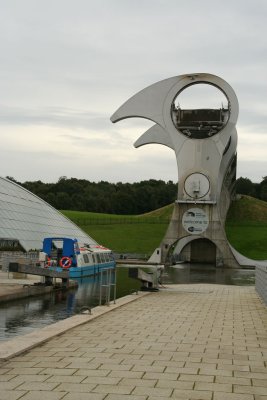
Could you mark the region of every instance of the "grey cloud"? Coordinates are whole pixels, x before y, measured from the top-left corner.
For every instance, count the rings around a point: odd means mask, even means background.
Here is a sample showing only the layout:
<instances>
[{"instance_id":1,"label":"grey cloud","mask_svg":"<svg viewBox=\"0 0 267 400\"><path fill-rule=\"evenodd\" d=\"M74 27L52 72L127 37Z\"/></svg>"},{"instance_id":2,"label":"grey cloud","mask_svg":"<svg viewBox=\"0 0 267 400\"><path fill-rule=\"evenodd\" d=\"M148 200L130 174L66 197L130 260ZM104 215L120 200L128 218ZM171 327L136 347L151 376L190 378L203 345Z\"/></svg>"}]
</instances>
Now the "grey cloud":
<instances>
[{"instance_id":1,"label":"grey cloud","mask_svg":"<svg viewBox=\"0 0 267 400\"><path fill-rule=\"evenodd\" d=\"M104 114L99 114L88 111L64 108L54 107L39 109L27 109L12 107L8 107L2 106L0 109L0 124L4 125L8 124L15 125L48 125L65 127L76 128L81 128L99 130L105 129L109 121L109 116Z\"/></svg>"},{"instance_id":2,"label":"grey cloud","mask_svg":"<svg viewBox=\"0 0 267 400\"><path fill-rule=\"evenodd\" d=\"M267 4L265 0L254 0L254 2L205 0L200 4L195 0L180 1L174 0L113 0L83 0L9 1L0 0L1 7L0 22L0 90L1 96L0 125L13 127L19 136L19 127L39 125L58 128L58 137L76 147L89 146L100 149L104 146L109 149L123 151L135 139L144 132L145 121L138 119L123 121L114 127L109 120L110 116L121 104L138 91L159 80L188 72L209 72L220 76L231 84L239 99L240 111L238 126L247 131L251 129L266 135L267 85L266 75L267 63L267 29L266 22ZM165 167L159 168L155 158L156 168L153 159L133 165L126 164L122 172L121 164L110 164L108 175L112 179L112 170L116 170L113 179L124 180L128 173L129 179L134 179L134 175L168 176L168 160ZM250 172L257 171L265 164L251 165ZM63 136L59 128L69 128L71 134ZM88 132L88 138L79 132L71 133L82 129ZM83 169L79 172L78 163L75 167L75 174L84 174ZM98 172L104 174L105 170L98 166ZM40 177L46 170L40 170ZM27 173L32 174L32 167ZM99 135L99 140L94 135Z\"/></svg>"}]
</instances>

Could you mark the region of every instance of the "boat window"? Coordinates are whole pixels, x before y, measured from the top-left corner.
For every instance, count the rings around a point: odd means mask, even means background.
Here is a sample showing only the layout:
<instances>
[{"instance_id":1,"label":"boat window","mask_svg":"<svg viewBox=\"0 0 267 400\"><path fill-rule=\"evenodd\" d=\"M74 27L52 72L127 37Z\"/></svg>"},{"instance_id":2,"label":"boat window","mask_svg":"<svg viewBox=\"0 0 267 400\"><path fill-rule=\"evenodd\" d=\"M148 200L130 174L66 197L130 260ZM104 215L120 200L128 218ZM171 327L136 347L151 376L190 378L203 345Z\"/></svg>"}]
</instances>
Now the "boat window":
<instances>
[{"instance_id":1,"label":"boat window","mask_svg":"<svg viewBox=\"0 0 267 400\"><path fill-rule=\"evenodd\" d=\"M99 263L101 263L100 256L99 254L96 254L98 264Z\"/></svg>"},{"instance_id":2,"label":"boat window","mask_svg":"<svg viewBox=\"0 0 267 400\"><path fill-rule=\"evenodd\" d=\"M101 262L104 263L105 261L104 254L99 255L101 256Z\"/></svg>"},{"instance_id":3,"label":"boat window","mask_svg":"<svg viewBox=\"0 0 267 400\"><path fill-rule=\"evenodd\" d=\"M108 262L109 262L109 257L107 253L105 253L105 261Z\"/></svg>"},{"instance_id":4,"label":"boat window","mask_svg":"<svg viewBox=\"0 0 267 400\"><path fill-rule=\"evenodd\" d=\"M95 263L95 256L92 254L93 263Z\"/></svg>"},{"instance_id":5,"label":"boat window","mask_svg":"<svg viewBox=\"0 0 267 400\"><path fill-rule=\"evenodd\" d=\"M85 263L89 263L88 255L86 254L84 254L83 257L83 259Z\"/></svg>"}]
</instances>

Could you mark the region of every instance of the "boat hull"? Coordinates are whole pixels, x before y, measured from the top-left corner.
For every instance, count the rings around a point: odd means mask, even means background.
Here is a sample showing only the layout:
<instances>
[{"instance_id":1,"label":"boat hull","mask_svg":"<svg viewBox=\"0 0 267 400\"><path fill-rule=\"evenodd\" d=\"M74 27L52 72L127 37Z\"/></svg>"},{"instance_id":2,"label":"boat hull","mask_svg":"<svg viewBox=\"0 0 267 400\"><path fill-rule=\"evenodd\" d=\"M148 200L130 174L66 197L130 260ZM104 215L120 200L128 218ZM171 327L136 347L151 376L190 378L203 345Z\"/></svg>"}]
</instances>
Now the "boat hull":
<instances>
[{"instance_id":1,"label":"boat hull","mask_svg":"<svg viewBox=\"0 0 267 400\"><path fill-rule=\"evenodd\" d=\"M64 269L60 267L56 267L56 271L58 272L67 271L70 279L74 279L92 276L99 274L102 271L108 269L115 269L116 265L115 261L113 262L102 263L100 264L88 265L80 267L71 267L67 269L66 268ZM51 269L55 269L53 268L48 268Z\"/></svg>"}]
</instances>

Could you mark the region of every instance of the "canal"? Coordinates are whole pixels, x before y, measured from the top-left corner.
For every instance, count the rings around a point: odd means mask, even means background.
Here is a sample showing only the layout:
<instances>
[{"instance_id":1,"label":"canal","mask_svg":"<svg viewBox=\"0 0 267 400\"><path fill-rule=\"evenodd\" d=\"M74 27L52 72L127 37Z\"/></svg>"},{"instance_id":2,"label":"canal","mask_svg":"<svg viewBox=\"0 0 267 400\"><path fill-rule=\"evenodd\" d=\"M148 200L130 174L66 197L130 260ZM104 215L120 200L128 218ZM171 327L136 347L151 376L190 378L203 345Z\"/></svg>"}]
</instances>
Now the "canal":
<instances>
[{"instance_id":1,"label":"canal","mask_svg":"<svg viewBox=\"0 0 267 400\"><path fill-rule=\"evenodd\" d=\"M68 291L59 290L49 294L38 297L26 298L0 305L0 341L4 341L14 337L26 334L31 332L35 329L43 327L58 321L72 316L80 312L83 307L93 307L99 305L100 285L100 276L93 278L88 278L78 281L78 288ZM228 269L216 268L209 265L191 264L178 264L175 266L166 268L163 273L161 279L162 285L171 284L200 283L211 283L235 285L254 285L255 281L254 270L240 269ZM128 277L128 269L124 267L117 267L117 282L116 297L119 298L138 290L141 286L139 282ZM102 287L102 304L105 300L105 287ZM111 288L111 302L113 299L113 292ZM114 271L111 279L114 283ZM102 284L107 283L103 281Z\"/></svg>"}]
</instances>

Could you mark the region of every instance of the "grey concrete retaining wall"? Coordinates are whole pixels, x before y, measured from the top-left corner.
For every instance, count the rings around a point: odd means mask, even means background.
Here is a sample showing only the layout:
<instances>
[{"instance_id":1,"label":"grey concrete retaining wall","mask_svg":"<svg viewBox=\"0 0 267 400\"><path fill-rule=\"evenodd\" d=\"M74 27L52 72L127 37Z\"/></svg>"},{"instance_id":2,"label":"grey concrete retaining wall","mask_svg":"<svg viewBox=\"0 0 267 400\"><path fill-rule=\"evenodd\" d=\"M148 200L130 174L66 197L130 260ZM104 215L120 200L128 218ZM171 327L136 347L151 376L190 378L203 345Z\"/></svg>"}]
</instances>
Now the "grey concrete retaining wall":
<instances>
[{"instance_id":1,"label":"grey concrete retaining wall","mask_svg":"<svg viewBox=\"0 0 267 400\"><path fill-rule=\"evenodd\" d=\"M256 266L255 271L255 285L257 293L259 294L267 306L267 266Z\"/></svg>"},{"instance_id":2,"label":"grey concrete retaining wall","mask_svg":"<svg viewBox=\"0 0 267 400\"><path fill-rule=\"evenodd\" d=\"M2 269L2 271L8 271L8 267L10 262L18 262L22 263L29 264L32 262L38 262L39 252L30 252L26 253L19 251L13 251L15 252L7 251L3 251L1 252L0 253L0 269Z\"/></svg>"}]
</instances>

